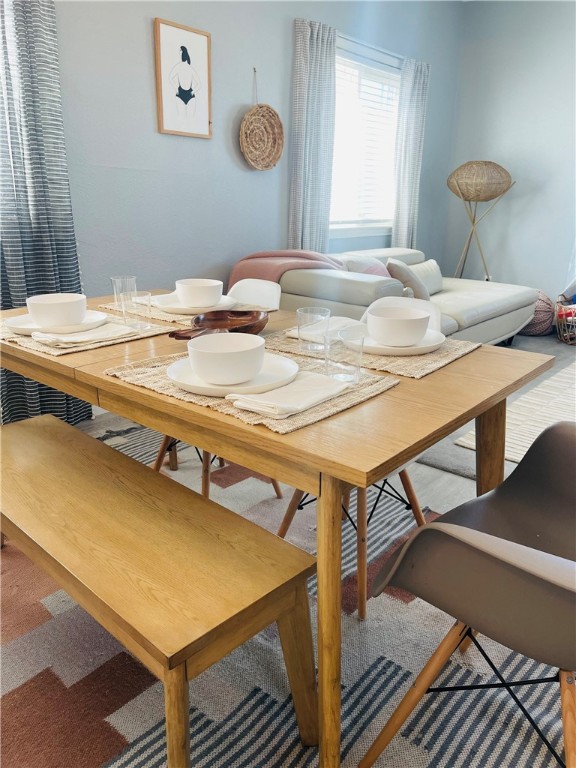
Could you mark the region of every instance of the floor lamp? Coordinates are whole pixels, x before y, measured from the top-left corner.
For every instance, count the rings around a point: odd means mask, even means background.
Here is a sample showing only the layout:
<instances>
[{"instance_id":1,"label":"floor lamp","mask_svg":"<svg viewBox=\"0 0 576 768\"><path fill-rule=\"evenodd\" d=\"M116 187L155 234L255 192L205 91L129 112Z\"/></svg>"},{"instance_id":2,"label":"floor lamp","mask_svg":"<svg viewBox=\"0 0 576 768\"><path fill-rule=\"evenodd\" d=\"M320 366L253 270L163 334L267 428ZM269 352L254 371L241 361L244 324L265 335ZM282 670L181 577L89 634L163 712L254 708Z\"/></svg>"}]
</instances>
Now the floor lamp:
<instances>
[{"instance_id":1,"label":"floor lamp","mask_svg":"<svg viewBox=\"0 0 576 768\"><path fill-rule=\"evenodd\" d=\"M503 196L514 184L509 173L502 166L490 161L470 161L460 166L450 174L447 180L447 185L454 194L463 200L471 225L470 230L456 269L455 277L461 278L472 240L475 238L485 271L486 281L491 279L482 249L477 231L477 226L494 207ZM489 202L493 202L479 217L477 213L478 202Z\"/></svg>"}]
</instances>

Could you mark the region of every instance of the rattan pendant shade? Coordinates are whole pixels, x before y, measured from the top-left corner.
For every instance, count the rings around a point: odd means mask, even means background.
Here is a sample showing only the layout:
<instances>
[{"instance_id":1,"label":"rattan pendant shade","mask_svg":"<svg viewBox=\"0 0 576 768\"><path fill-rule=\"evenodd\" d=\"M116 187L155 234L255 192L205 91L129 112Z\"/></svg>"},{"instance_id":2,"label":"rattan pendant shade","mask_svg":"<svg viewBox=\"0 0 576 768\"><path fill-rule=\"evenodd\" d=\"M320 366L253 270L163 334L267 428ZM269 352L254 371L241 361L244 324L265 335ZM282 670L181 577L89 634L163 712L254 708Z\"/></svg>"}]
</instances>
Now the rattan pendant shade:
<instances>
[{"instance_id":1,"label":"rattan pendant shade","mask_svg":"<svg viewBox=\"0 0 576 768\"><path fill-rule=\"evenodd\" d=\"M508 171L493 161L470 161L460 166L451 173L446 184L455 195L466 201L477 202L485 202L493 200L508 191L512 185L512 179Z\"/></svg>"},{"instance_id":2,"label":"rattan pendant shade","mask_svg":"<svg viewBox=\"0 0 576 768\"><path fill-rule=\"evenodd\" d=\"M245 114L240 127L240 147L243 155L250 166L258 170L268 170L274 167L282 155L284 144L284 136L282 123L276 111L267 104L257 104Z\"/></svg>"}]
</instances>

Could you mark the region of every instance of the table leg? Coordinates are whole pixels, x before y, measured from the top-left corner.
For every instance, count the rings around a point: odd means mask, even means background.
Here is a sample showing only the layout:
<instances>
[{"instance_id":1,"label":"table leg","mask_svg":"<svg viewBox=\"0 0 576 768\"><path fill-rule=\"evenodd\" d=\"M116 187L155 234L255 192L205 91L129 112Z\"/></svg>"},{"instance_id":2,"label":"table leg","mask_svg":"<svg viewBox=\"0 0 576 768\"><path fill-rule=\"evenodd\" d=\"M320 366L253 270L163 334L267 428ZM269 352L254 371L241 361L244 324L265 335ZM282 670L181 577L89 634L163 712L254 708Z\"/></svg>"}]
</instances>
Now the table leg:
<instances>
[{"instance_id":1,"label":"table leg","mask_svg":"<svg viewBox=\"0 0 576 768\"><path fill-rule=\"evenodd\" d=\"M476 471L477 475L476 484L477 495L479 496L493 489L503 481L504 477L505 434L506 420L506 400L502 400L487 411L479 415L476 419Z\"/></svg>"},{"instance_id":2,"label":"table leg","mask_svg":"<svg viewBox=\"0 0 576 768\"><path fill-rule=\"evenodd\" d=\"M202 451L202 463L201 486L201 495L208 499L210 495L210 475L212 456L208 451Z\"/></svg>"},{"instance_id":3,"label":"table leg","mask_svg":"<svg viewBox=\"0 0 576 768\"><path fill-rule=\"evenodd\" d=\"M341 505L343 484L336 479L323 475L320 495L317 501L318 593L318 661L320 742L319 749L321 768L338 768L340 764L341 698Z\"/></svg>"},{"instance_id":4,"label":"table leg","mask_svg":"<svg viewBox=\"0 0 576 768\"><path fill-rule=\"evenodd\" d=\"M367 591L367 574L368 570L367 555L367 489L358 487L356 492L357 494L357 517L356 521L357 527L357 606L358 616L359 620L365 620L366 616L368 594Z\"/></svg>"},{"instance_id":5,"label":"table leg","mask_svg":"<svg viewBox=\"0 0 576 768\"><path fill-rule=\"evenodd\" d=\"M506 400L503 400L476 418L475 422L476 440L476 485L477 497L493 489L503 481L504 477L505 436L506 416ZM467 636L462 642L459 649L462 654L466 652L470 646L472 641Z\"/></svg>"},{"instance_id":6,"label":"table leg","mask_svg":"<svg viewBox=\"0 0 576 768\"><path fill-rule=\"evenodd\" d=\"M189 692L186 671L186 666L184 663L174 668L166 670L164 676L165 713L166 721L167 762L168 768L190 768L189 704Z\"/></svg>"}]
</instances>

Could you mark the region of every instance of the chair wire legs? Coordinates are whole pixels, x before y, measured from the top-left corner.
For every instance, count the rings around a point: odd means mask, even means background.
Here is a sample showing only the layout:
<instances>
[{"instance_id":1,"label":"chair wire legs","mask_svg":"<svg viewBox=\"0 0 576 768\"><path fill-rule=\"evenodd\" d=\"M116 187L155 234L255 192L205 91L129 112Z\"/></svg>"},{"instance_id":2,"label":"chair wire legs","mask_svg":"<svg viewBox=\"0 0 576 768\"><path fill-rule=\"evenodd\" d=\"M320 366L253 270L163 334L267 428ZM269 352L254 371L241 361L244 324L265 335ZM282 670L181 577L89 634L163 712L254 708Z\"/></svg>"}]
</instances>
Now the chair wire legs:
<instances>
[{"instance_id":1,"label":"chair wire legs","mask_svg":"<svg viewBox=\"0 0 576 768\"><path fill-rule=\"evenodd\" d=\"M523 704L511 688L514 686L520 686L554 682L558 683L560 679L560 675L559 671L555 676L535 679L515 681L506 681L480 644L475 636L474 632L468 627L465 637L474 644L484 659L490 667L498 679L500 683L491 683L461 686L429 687L427 692L430 693L491 688L505 688L548 749L561 767L565 768L565 764L562 760Z\"/></svg>"},{"instance_id":2,"label":"chair wire legs","mask_svg":"<svg viewBox=\"0 0 576 768\"><path fill-rule=\"evenodd\" d=\"M561 670L555 675L542 678L514 681L506 681L477 640L472 629L457 621L440 644L412 685L359 764L359 768L370 768L397 733L426 693L443 693L453 691L501 688L505 688L560 766L564 768L573 768L576 764L574 760L574 746L571 742L574 722L565 723L564 728L566 763L561 758L512 689L514 687L559 681L563 698L562 706L563 718L567 720L574 715L574 704L576 700L576 692L573 673ZM431 686L452 654L464 640L473 643L494 673L499 682L458 686Z\"/></svg>"}]
</instances>

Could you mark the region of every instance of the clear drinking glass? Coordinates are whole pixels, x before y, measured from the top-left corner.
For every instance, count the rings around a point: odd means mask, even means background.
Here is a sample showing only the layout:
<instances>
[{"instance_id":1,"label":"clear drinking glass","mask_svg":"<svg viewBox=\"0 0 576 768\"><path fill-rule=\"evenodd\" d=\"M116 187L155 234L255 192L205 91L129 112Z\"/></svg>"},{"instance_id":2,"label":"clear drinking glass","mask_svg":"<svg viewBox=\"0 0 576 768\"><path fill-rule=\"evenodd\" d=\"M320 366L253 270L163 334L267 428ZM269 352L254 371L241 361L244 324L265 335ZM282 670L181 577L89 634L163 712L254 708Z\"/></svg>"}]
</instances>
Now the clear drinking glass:
<instances>
[{"instance_id":1,"label":"clear drinking glass","mask_svg":"<svg viewBox=\"0 0 576 768\"><path fill-rule=\"evenodd\" d=\"M325 374L336 380L352 384L356 384L360 381L363 347L366 330L365 326L353 326L346 328L329 332L325 337Z\"/></svg>"},{"instance_id":2,"label":"clear drinking glass","mask_svg":"<svg viewBox=\"0 0 576 768\"><path fill-rule=\"evenodd\" d=\"M124 323L129 326L138 330L145 330L151 327L151 293L147 291L128 291L121 294L121 301Z\"/></svg>"},{"instance_id":3,"label":"clear drinking glass","mask_svg":"<svg viewBox=\"0 0 576 768\"><path fill-rule=\"evenodd\" d=\"M306 307L297 309L299 348L302 352L310 351L319 353L324 351L324 340L329 328L330 310L322 307Z\"/></svg>"},{"instance_id":4,"label":"clear drinking glass","mask_svg":"<svg viewBox=\"0 0 576 768\"><path fill-rule=\"evenodd\" d=\"M123 293L131 293L136 291L136 276L114 276L110 278L112 283L114 294L114 308L119 311L122 311L122 302L121 297Z\"/></svg>"}]
</instances>

